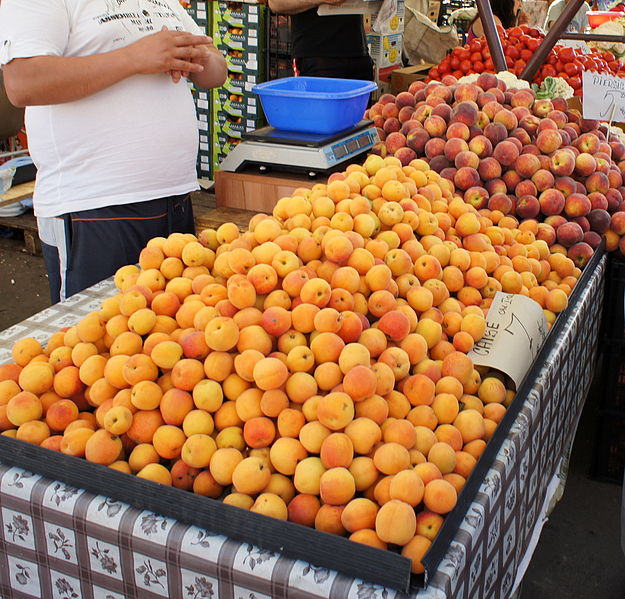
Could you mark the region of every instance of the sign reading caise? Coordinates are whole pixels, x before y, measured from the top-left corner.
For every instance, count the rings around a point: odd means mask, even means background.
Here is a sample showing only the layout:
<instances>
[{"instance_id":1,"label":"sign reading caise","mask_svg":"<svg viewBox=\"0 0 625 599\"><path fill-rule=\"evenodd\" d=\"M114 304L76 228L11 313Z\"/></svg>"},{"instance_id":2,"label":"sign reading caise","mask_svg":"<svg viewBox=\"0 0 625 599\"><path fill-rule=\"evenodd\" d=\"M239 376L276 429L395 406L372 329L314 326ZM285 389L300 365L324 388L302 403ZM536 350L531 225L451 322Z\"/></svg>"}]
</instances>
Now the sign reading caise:
<instances>
[{"instance_id":1,"label":"sign reading caise","mask_svg":"<svg viewBox=\"0 0 625 599\"><path fill-rule=\"evenodd\" d=\"M548 324L543 311L539 304L532 299L523 295L497 292L489 309L486 319L486 329L483 336L468 354L476 366L485 366L499 370L509 376L518 388L539 351L548 333Z\"/></svg>"}]
</instances>

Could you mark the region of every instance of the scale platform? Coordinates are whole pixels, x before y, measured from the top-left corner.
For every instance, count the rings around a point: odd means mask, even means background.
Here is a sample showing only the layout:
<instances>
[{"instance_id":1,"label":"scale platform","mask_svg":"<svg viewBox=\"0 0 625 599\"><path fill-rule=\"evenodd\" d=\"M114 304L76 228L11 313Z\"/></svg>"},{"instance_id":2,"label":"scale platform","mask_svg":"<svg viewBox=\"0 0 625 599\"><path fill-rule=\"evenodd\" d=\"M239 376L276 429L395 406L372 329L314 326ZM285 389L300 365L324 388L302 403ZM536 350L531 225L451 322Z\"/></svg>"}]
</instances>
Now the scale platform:
<instances>
[{"instance_id":1,"label":"scale platform","mask_svg":"<svg viewBox=\"0 0 625 599\"><path fill-rule=\"evenodd\" d=\"M269 126L243 134L243 141L234 148L222 161L219 168L224 171L239 172L251 166L256 166L261 173L273 170L306 173L310 178L336 170L339 165L368 151L380 139L377 130L371 120L363 120L349 129L331 134L316 134L279 130Z\"/></svg>"}]
</instances>

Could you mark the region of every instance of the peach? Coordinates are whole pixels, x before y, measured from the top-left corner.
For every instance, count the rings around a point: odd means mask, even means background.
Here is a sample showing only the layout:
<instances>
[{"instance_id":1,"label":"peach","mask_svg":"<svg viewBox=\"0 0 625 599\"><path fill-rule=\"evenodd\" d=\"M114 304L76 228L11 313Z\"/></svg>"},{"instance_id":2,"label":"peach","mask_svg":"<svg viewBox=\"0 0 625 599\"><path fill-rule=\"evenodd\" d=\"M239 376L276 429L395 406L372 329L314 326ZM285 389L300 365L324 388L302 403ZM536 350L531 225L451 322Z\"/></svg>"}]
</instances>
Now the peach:
<instances>
[{"instance_id":1,"label":"peach","mask_svg":"<svg viewBox=\"0 0 625 599\"><path fill-rule=\"evenodd\" d=\"M48 426L45 422L38 420L34 420L22 424L18 427L14 437L19 440L39 445L46 439L50 437L50 430Z\"/></svg>"},{"instance_id":2,"label":"peach","mask_svg":"<svg viewBox=\"0 0 625 599\"><path fill-rule=\"evenodd\" d=\"M138 477L169 486L172 486L172 479L171 472L166 467L161 464L155 463L150 463L145 466L139 471L136 474Z\"/></svg>"},{"instance_id":3,"label":"peach","mask_svg":"<svg viewBox=\"0 0 625 599\"><path fill-rule=\"evenodd\" d=\"M389 492L390 498L400 500L414 507L415 507L421 502L424 492L424 484L418 473L414 470L410 469L406 469L395 474L390 481Z\"/></svg>"},{"instance_id":4,"label":"peach","mask_svg":"<svg viewBox=\"0 0 625 599\"><path fill-rule=\"evenodd\" d=\"M314 527L316 515L321 506L319 500L315 495L307 494L297 494L288 504L288 520L301 524L305 526Z\"/></svg>"},{"instance_id":5,"label":"peach","mask_svg":"<svg viewBox=\"0 0 625 599\"><path fill-rule=\"evenodd\" d=\"M155 429L152 439L152 443L159 456L165 459L176 459L180 457L181 451L186 439L183 431L178 427L172 425L164 424Z\"/></svg>"},{"instance_id":6,"label":"peach","mask_svg":"<svg viewBox=\"0 0 625 599\"><path fill-rule=\"evenodd\" d=\"M331 430L338 431L346 427L354 419L354 404L351 398L347 393L341 392L332 392L320 399L317 408L317 415L319 422Z\"/></svg>"},{"instance_id":7,"label":"peach","mask_svg":"<svg viewBox=\"0 0 625 599\"><path fill-rule=\"evenodd\" d=\"M258 513L282 520L288 520L288 511L286 503L281 497L276 494L268 492L264 492L259 495L250 509L250 511Z\"/></svg>"},{"instance_id":8,"label":"peach","mask_svg":"<svg viewBox=\"0 0 625 599\"><path fill-rule=\"evenodd\" d=\"M22 391L11 398L6 405L6 417L13 425L18 426L26 422L33 420L37 420L42 417L43 410L41 402L37 395L28 391Z\"/></svg>"},{"instance_id":9,"label":"peach","mask_svg":"<svg viewBox=\"0 0 625 599\"><path fill-rule=\"evenodd\" d=\"M123 449L121 438L110 433L107 430L99 429L89 436L86 442L84 450L85 452L85 458L89 461L104 465L109 465L118 459Z\"/></svg>"},{"instance_id":10,"label":"peach","mask_svg":"<svg viewBox=\"0 0 625 599\"><path fill-rule=\"evenodd\" d=\"M142 443L135 446L128 457L128 463L131 471L136 473L142 469L147 465L151 463L160 463L160 457L152 445L148 443Z\"/></svg>"},{"instance_id":11,"label":"peach","mask_svg":"<svg viewBox=\"0 0 625 599\"><path fill-rule=\"evenodd\" d=\"M326 504L335 505L344 505L352 499L355 493L355 482L351 473L347 468L341 467L335 467L326 470L319 479L320 493L321 500Z\"/></svg>"},{"instance_id":12,"label":"peach","mask_svg":"<svg viewBox=\"0 0 625 599\"><path fill-rule=\"evenodd\" d=\"M296 489L300 493L319 495L320 491L320 485L321 477L326 470L319 457L307 457L299 462L296 467L293 481Z\"/></svg>"},{"instance_id":13,"label":"peach","mask_svg":"<svg viewBox=\"0 0 625 599\"><path fill-rule=\"evenodd\" d=\"M365 529L373 529L375 525L375 521L379 508L377 504L369 499L362 497L350 500L346 505L341 515L341 521L345 529L350 533Z\"/></svg>"},{"instance_id":14,"label":"peach","mask_svg":"<svg viewBox=\"0 0 625 599\"><path fill-rule=\"evenodd\" d=\"M425 571L425 567L422 562L423 558L429 549L432 543L431 540L424 536L417 534L407 543L402 547L401 556L411 559L411 572L414 574L423 574Z\"/></svg>"},{"instance_id":15,"label":"peach","mask_svg":"<svg viewBox=\"0 0 625 599\"><path fill-rule=\"evenodd\" d=\"M194 479L192 489L194 493L216 499L222 495L223 491L223 487L216 482L211 473L207 470L203 470L198 473Z\"/></svg>"},{"instance_id":16,"label":"peach","mask_svg":"<svg viewBox=\"0 0 625 599\"><path fill-rule=\"evenodd\" d=\"M457 461L456 453L450 445L444 442L437 442L432 446L427 454L427 461L436 465L442 474L453 472L456 466L456 459Z\"/></svg>"},{"instance_id":17,"label":"peach","mask_svg":"<svg viewBox=\"0 0 625 599\"><path fill-rule=\"evenodd\" d=\"M256 448L269 447L276 435L276 428L272 420L263 416L252 418L245 423L243 430L245 441L249 447Z\"/></svg>"},{"instance_id":18,"label":"peach","mask_svg":"<svg viewBox=\"0 0 625 599\"><path fill-rule=\"evenodd\" d=\"M445 514L449 512L455 507L457 500L457 493L453 485L441 478L432 480L425 485L424 496L423 501L426 508L430 511L440 514Z\"/></svg>"},{"instance_id":19,"label":"peach","mask_svg":"<svg viewBox=\"0 0 625 599\"><path fill-rule=\"evenodd\" d=\"M277 389L285 383L288 377L288 370L285 364L278 359L269 357L262 359L255 364L253 368L253 377L254 381L259 388L265 390Z\"/></svg>"},{"instance_id":20,"label":"peach","mask_svg":"<svg viewBox=\"0 0 625 599\"><path fill-rule=\"evenodd\" d=\"M338 535L345 535L346 532L341 521L341 517L344 506L338 506L326 504L321 506L316 515L314 525L316 529L325 532Z\"/></svg>"},{"instance_id":21,"label":"peach","mask_svg":"<svg viewBox=\"0 0 625 599\"><path fill-rule=\"evenodd\" d=\"M375 524L375 529L378 536L382 541L402 546L407 544L414 536L416 529L416 517L413 507L406 503L397 499L393 499L384 504L377 513Z\"/></svg>"},{"instance_id":22,"label":"peach","mask_svg":"<svg viewBox=\"0 0 625 599\"><path fill-rule=\"evenodd\" d=\"M348 468L353 459L354 449L351 439L346 433L332 433L322 441L320 453L320 458L325 468L331 469L339 467Z\"/></svg>"}]
</instances>

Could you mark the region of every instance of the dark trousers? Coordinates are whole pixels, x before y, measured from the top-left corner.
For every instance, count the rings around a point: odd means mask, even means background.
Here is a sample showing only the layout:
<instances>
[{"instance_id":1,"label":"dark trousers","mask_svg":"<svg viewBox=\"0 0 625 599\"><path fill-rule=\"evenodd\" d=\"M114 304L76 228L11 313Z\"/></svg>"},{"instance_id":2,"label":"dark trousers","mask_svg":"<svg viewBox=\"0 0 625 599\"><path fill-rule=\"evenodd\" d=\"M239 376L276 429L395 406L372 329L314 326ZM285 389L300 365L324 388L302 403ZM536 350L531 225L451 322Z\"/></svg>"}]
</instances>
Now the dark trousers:
<instances>
[{"instance_id":1,"label":"dark trousers","mask_svg":"<svg viewBox=\"0 0 625 599\"><path fill-rule=\"evenodd\" d=\"M371 81L374 80L373 62L370 55L359 57L304 57L295 59L295 65L297 74L301 76L322 77L367 80Z\"/></svg>"},{"instance_id":2,"label":"dark trousers","mask_svg":"<svg viewBox=\"0 0 625 599\"><path fill-rule=\"evenodd\" d=\"M151 238L161 236L166 237L173 232L194 233L194 220L190 194L149 201L69 213L58 217L64 220L65 240L65 269L62 273L59 252L64 250L42 243L42 252L48 273L52 304L61 300L61 291L64 284L64 297L68 297L114 274L121 266L137 263L140 252Z\"/></svg>"}]
</instances>

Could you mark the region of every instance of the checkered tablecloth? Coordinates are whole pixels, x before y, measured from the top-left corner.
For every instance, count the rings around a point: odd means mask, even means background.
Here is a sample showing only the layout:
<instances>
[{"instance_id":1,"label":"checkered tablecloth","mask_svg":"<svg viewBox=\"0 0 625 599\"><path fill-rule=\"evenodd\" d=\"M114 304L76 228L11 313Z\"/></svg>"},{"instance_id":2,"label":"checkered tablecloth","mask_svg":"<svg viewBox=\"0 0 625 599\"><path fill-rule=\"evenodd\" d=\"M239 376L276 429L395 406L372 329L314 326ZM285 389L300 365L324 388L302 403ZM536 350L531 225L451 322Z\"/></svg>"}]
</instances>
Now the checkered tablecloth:
<instances>
[{"instance_id":1,"label":"checkered tablecloth","mask_svg":"<svg viewBox=\"0 0 625 599\"><path fill-rule=\"evenodd\" d=\"M247 544L147 511L27 471L0 463L0 594L3 599L43 598L48 599L203 599L207 598L258 599L281 598L382 599L401 598L407 595L366 582L368 564L363 564L362 580L255 546L253 537ZM568 457L592 373L591 368L582 367L594 363L602 305L605 262L604 256L574 303L525 397L516 398L522 402L515 420L486 471L476 495L459 517L459 524L444 546L434 544L437 566L427 574L425 587L411 594L416 599L470 598L503 599L510 596L527 562L530 540L539 533L547 504ZM0 364L10 359L10 349L15 341L29 335L44 341L61 327L73 324L83 315L99 308L101 300L115 292L111 281L105 281L74 297L0 333Z\"/></svg>"}]
</instances>

